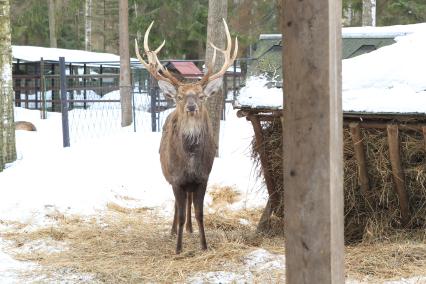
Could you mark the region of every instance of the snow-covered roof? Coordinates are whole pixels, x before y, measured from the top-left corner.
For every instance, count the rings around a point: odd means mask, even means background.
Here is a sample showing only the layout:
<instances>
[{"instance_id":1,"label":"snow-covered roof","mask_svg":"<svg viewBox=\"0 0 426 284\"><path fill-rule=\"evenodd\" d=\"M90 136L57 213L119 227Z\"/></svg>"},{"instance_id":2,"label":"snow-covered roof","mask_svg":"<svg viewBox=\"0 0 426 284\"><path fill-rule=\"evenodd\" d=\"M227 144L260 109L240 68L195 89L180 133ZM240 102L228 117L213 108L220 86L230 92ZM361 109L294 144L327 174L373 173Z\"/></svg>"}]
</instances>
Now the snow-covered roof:
<instances>
[{"instance_id":1,"label":"snow-covered roof","mask_svg":"<svg viewBox=\"0 0 426 284\"><path fill-rule=\"evenodd\" d=\"M426 23L416 25L387 27L386 30L412 30L407 35L396 37L396 43L357 57L343 60L342 81L342 97L343 111L348 112L381 113L415 113L426 114L426 79L424 69L426 65ZM266 87L268 79L260 77L254 77L247 80L247 85L241 91L237 103L238 107L265 108L282 108L282 89ZM370 31L371 27L357 28L357 32L363 33L363 29Z\"/></svg>"},{"instance_id":2,"label":"snow-covered roof","mask_svg":"<svg viewBox=\"0 0 426 284\"><path fill-rule=\"evenodd\" d=\"M404 25L400 25L380 27L346 27L342 28L342 37L345 38L393 38L410 34L420 29L423 29L426 23L422 23L420 24ZM259 37L260 40L281 40L282 36L281 34L261 34Z\"/></svg>"},{"instance_id":3,"label":"snow-covered roof","mask_svg":"<svg viewBox=\"0 0 426 284\"><path fill-rule=\"evenodd\" d=\"M119 56L111 53L91 52L87 51L57 48L51 48L35 46L22 46L12 45L12 55L14 59L18 59L23 61L34 62L40 61L41 58L46 61L59 61L59 57L65 57L65 62L86 63L102 63L119 64L120 58ZM138 59L131 59L132 62L138 62Z\"/></svg>"}]
</instances>

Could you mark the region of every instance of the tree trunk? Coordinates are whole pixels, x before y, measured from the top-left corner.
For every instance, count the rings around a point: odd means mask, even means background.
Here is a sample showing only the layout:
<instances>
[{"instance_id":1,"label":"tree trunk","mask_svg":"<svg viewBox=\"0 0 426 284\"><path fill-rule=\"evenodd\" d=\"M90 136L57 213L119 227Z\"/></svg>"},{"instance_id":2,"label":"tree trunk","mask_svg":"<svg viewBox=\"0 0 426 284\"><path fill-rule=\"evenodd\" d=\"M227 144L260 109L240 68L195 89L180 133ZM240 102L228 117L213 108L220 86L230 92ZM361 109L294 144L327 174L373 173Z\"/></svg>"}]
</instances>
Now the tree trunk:
<instances>
[{"instance_id":1,"label":"tree trunk","mask_svg":"<svg viewBox=\"0 0 426 284\"><path fill-rule=\"evenodd\" d=\"M56 27L56 15L55 0L49 0L49 13L48 17L49 21L49 31L50 43L50 47L56 48L57 46Z\"/></svg>"},{"instance_id":2,"label":"tree trunk","mask_svg":"<svg viewBox=\"0 0 426 284\"><path fill-rule=\"evenodd\" d=\"M85 0L85 50L87 51L91 51L92 49L92 0Z\"/></svg>"},{"instance_id":3,"label":"tree trunk","mask_svg":"<svg viewBox=\"0 0 426 284\"><path fill-rule=\"evenodd\" d=\"M363 0L362 17L362 26L376 26L376 0Z\"/></svg>"},{"instance_id":4,"label":"tree trunk","mask_svg":"<svg viewBox=\"0 0 426 284\"><path fill-rule=\"evenodd\" d=\"M121 123L122 127L129 126L132 122L131 90L130 71L129 41L128 22L128 0L120 0L119 9L119 39L120 61L120 91L121 109L122 119Z\"/></svg>"},{"instance_id":5,"label":"tree trunk","mask_svg":"<svg viewBox=\"0 0 426 284\"><path fill-rule=\"evenodd\" d=\"M14 125L13 108L12 70L11 34L10 21L10 7L9 0L0 0L0 76L0 154L0 171L2 171L5 164L14 161L16 158L15 133Z\"/></svg>"},{"instance_id":6,"label":"tree trunk","mask_svg":"<svg viewBox=\"0 0 426 284\"><path fill-rule=\"evenodd\" d=\"M213 53L213 48L208 44L211 42L221 49L225 48L226 38L222 19L227 19L227 0L209 0L207 35L206 60L206 68L211 60ZM217 150L219 150L219 143L220 121L223 108L224 95L222 91L211 96L207 102L207 106L212 124L215 142L217 146ZM214 70L216 72L220 69L224 62L224 58L219 53L216 59ZM218 155L219 151L215 154Z\"/></svg>"}]
</instances>

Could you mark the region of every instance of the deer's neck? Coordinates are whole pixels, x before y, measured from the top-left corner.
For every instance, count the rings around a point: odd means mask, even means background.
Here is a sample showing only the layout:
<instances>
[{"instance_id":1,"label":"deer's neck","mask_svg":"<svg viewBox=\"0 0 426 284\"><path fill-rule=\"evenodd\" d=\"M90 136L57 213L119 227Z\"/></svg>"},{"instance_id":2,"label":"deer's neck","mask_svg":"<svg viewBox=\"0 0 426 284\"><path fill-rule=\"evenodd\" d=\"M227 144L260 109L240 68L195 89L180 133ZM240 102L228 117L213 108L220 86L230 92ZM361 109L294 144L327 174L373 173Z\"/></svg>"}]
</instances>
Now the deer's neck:
<instances>
[{"instance_id":1,"label":"deer's neck","mask_svg":"<svg viewBox=\"0 0 426 284\"><path fill-rule=\"evenodd\" d=\"M205 122L202 117L185 117L181 122L181 133L182 137L186 144L190 144L192 145L201 143L204 135L205 127Z\"/></svg>"}]
</instances>

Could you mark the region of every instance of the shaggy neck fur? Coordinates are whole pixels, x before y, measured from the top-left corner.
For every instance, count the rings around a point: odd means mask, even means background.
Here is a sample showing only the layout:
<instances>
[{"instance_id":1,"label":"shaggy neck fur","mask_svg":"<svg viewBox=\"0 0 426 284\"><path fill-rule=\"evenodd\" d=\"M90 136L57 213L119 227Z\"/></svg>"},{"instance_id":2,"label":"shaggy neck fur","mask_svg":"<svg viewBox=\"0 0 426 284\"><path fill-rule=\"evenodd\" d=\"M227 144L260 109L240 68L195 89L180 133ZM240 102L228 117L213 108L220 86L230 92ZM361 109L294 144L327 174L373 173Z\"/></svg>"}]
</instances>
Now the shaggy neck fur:
<instances>
[{"instance_id":1,"label":"shaggy neck fur","mask_svg":"<svg viewBox=\"0 0 426 284\"><path fill-rule=\"evenodd\" d=\"M203 136L203 118L199 116L193 116L187 115L182 119L181 124L181 133L186 142L192 144L199 144L199 143Z\"/></svg>"}]
</instances>

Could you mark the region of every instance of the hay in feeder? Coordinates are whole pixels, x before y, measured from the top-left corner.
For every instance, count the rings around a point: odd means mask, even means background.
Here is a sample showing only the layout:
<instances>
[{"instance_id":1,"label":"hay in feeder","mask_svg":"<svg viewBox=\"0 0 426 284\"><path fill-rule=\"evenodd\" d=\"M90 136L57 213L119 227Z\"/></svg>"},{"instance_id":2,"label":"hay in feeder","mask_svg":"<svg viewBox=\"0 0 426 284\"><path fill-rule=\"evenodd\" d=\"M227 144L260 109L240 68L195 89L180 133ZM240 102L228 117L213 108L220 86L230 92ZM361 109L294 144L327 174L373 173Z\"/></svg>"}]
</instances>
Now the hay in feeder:
<instances>
[{"instance_id":1,"label":"hay in feeder","mask_svg":"<svg viewBox=\"0 0 426 284\"><path fill-rule=\"evenodd\" d=\"M409 197L409 203L411 218L407 226L403 228L401 221L401 215L398 197L394 190L392 170L389 158L389 151L387 133L384 129L361 129L367 163L367 168L370 189L364 197L361 193L358 178L358 169L355 157L353 144L349 129L344 128L344 201L345 223L345 236L346 244L364 240L382 240L403 229L414 230L426 230L426 159L425 144L422 133L411 130L399 130L402 167L404 171L407 192ZM253 142L253 156L256 164L260 167L257 147L264 147L268 162L268 170L272 175L279 198L283 198L282 135L281 119L277 118L272 121L262 121L262 129L264 140L264 145L257 145Z\"/></svg>"}]
</instances>

